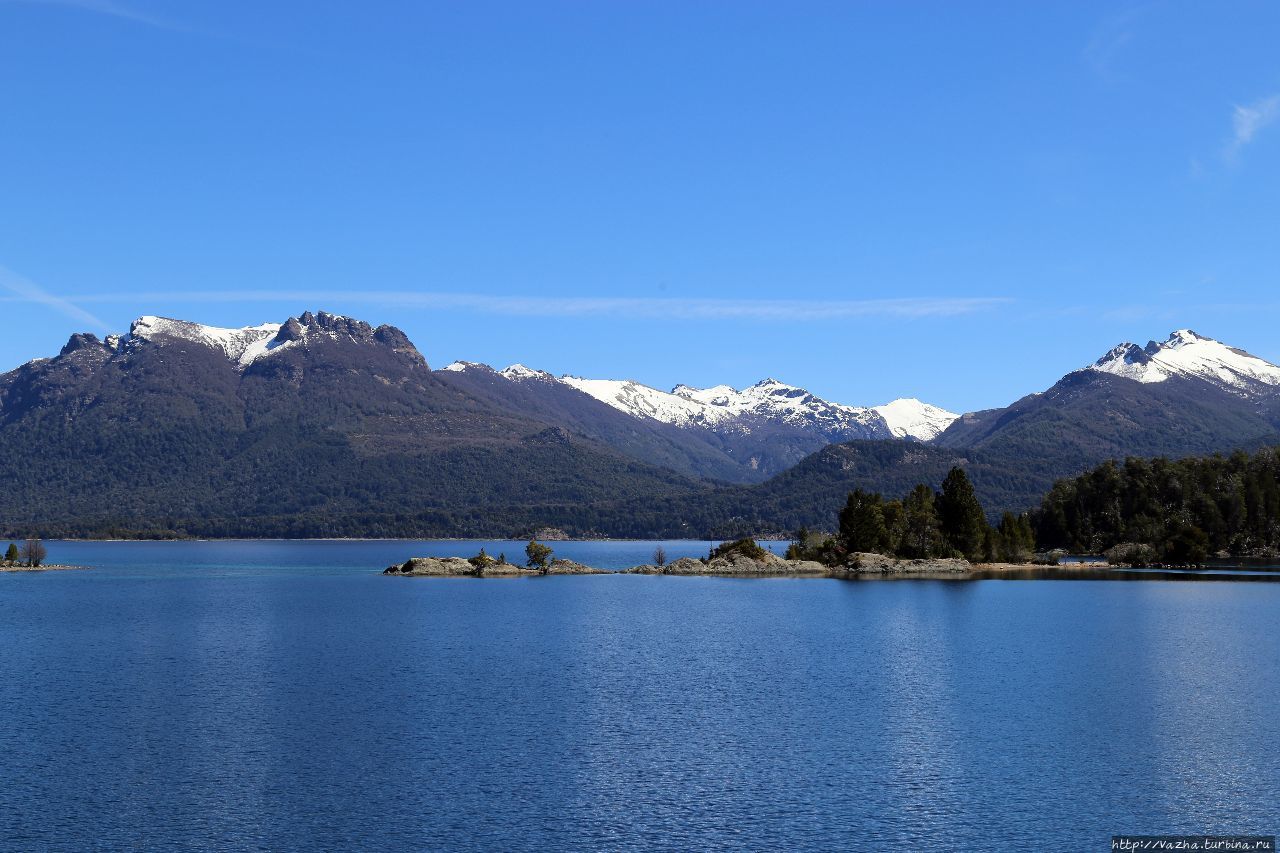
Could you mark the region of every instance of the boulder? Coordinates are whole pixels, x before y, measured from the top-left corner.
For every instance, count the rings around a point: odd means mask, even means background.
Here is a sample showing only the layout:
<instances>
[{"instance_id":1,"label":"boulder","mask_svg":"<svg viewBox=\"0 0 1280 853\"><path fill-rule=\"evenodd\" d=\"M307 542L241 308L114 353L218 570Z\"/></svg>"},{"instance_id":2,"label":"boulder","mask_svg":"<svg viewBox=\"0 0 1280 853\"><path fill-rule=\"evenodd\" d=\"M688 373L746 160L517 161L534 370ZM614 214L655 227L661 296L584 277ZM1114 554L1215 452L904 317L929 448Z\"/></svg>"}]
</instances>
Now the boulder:
<instances>
[{"instance_id":1,"label":"boulder","mask_svg":"<svg viewBox=\"0 0 1280 853\"><path fill-rule=\"evenodd\" d=\"M546 574L552 575L608 574L609 572L582 564L568 559L556 558L549 563Z\"/></svg>"},{"instance_id":2,"label":"boulder","mask_svg":"<svg viewBox=\"0 0 1280 853\"><path fill-rule=\"evenodd\" d=\"M459 577L476 575L476 568L466 559L454 557L439 558L429 557L414 557L400 565L394 565L387 568L383 574L395 574L421 576Z\"/></svg>"}]
</instances>

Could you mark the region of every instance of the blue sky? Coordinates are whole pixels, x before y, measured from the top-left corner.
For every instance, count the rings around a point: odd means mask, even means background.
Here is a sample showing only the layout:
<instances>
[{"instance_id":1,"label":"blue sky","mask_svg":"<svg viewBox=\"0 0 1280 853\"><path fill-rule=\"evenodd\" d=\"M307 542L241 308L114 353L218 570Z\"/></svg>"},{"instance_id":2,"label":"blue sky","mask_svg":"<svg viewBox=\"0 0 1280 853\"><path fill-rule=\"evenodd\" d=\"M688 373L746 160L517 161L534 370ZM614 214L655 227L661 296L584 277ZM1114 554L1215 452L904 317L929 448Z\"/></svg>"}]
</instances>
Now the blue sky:
<instances>
[{"instance_id":1,"label":"blue sky","mask_svg":"<svg viewBox=\"0 0 1280 853\"><path fill-rule=\"evenodd\" d=\"M652 2L219 2L163 0L0 0L0 367L54 353L73 330L122 331L142 313L238 327L321 308L403 328L436 367L458 358L670 385L749 384L769 374L843 402L869 404L912 395L958 410L997 406L1044 386L1123 340L1145 341L1186 326L1280 362L1280 52L1280 6L1270 3Z\"/></svg>"}]
</instances>

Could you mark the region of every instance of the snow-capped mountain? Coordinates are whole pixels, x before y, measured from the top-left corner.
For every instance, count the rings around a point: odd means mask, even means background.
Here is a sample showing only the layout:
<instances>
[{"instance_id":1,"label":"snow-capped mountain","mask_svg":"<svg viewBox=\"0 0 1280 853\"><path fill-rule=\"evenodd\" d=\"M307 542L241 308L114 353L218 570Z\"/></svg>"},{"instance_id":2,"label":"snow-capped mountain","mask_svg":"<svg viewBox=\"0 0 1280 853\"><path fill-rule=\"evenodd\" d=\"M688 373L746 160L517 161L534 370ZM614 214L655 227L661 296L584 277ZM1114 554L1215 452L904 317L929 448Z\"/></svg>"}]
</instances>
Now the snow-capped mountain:
<instances>
[{"instance_id":1,"label":"snow-capped mountain","mask_svg":"<svg viewBox=\"0 0 1280 853\"><path fill-rule=\"evenodd\" d=\"M724 384L702 389L680 384L668 392L629 380L593 379L570 375L557 376L519 364L500 370L471 362L455 362L439 371L453 381L465 383L471 391L501 398L504 390L493 382L507 379L506 396L512 403L518 398L523 407L549 408L554 397L557 406L578 408L559 392L568 388L627 417L633 423L676 430L663 435L687 445L690 437L697 439L717 457L728 457L738 470L718 473L719 478L757 480L790 467L811 452L829 444L855 440L900 439L927 441L938 435L957 415L915 400L898 400L880 407L849 406L824 400L802 388L769 378L741 390Z\"/></svg>"},{"instance_id":2,"label":"snow-capped mountain","mask_svg":"<svg viewBox=\"0 0 1280 853\"><path fill-rule=\"evenodd\" d=\"M533 379L562 382L634 417L646 418L681 427L708 429L722 432L750 430L763 421L813 430L835 436L846 434L851 438L907 438L926 441L934 437L958 416L938 407L905 398L879 407L858 407L829 402L801 388L768 378L740 391L726 384L703 389L680 384L668 392L628 380L592 379L568 375L557 378L518 364L497 372L514 381ZM484 366L458 362L444 369L454 371Z\"/></svg>"},{"instance_id":3,"label":"snow-capped mountain","mask_svg":"<svg viewBox=\"0 0 1280 853\"><path fill-rule=\"evenodd\" d=\"M501 370L462 361L434 371L401 330L321 312L233 330L154 316L140 317L123 335L74 334L58 352L0 375L0 476L15 486L0 497L0 517L23 528L73 533L166 530L204 535L510 535L546 524L615 535L710 535L758 522L771 530L828 524L840 496L857 487L898 495L911 483L937 484L953 464L967 467L987 508L1021 510L1035 505L1056 479L1111 458L1196 455L1280 445L1280 367L1186 329L1145 347L1123 344L1093 364L1003 408L956 416L912 398L872 407L843 406L772 378L740 390L727 386L659 390L636 382L560 377L519 364ZM925 445L878 439L913 438Z\"/></svg>"},{"instance_id":4,"label":"snow-capped mountain","mask_svg":"<svg viewBox=\"0 0 1280 853\"><path fill-rule=\"evenodd\" d=\"M128 334L123 336L111 335L102 343L110 350L127 352L142 342L186 341L221 352L239 369L243 370L262 359L298 346L307 347L322 340L358 343L376 342L392 344L397 351L417 353L402 332L388 326L374 328L361 321L321 311L316 313L306 312L283 323L268 323L240 328L224 328L158 316L142 316L132 323Z\"/></svg>"},{"instance_id":5,"label":"snow-capped mountain","mask_svg":"<svg viewBox=\"0 0 1280 853\"><path fill-rule=\"evenodd\" d=\"M951 423L957 419L958 415L914 398L901 398L884 405L873 407L873 410L885 420L892 434L899 438L911 438L921 441L931 441L944 431Z\"/></svg>"},{"instance_id":6,"label":"snow-capped mountain","mask_svg":"<svg viewBox=\"0 0 1280 853\"><path fill-rule=\"evenodd\" d=\"M1164 382L1174 377L1202 379L1232 393L1248 397L1269 393L1280 387L1280 368L1243 350L1232 347L1187 329L1174 331L1164 342L1150 341L1144 348L1131 343L1120 344L1086 369L1129 378L1145 384Z\"/></svg>"}]
</instances>

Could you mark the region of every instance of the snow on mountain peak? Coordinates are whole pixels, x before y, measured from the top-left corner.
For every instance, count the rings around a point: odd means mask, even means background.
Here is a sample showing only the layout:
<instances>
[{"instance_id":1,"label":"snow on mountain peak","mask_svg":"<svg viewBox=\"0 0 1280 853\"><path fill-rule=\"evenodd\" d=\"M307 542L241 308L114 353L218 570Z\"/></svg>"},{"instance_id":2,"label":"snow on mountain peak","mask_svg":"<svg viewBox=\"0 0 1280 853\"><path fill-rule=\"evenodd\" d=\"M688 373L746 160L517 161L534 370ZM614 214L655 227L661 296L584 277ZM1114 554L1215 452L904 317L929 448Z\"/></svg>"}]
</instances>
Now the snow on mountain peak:
<instances>
[{"instance_id":1,"label":"snow on mountain peak","mask_svg":"<svg viewBox=\"0 0 1280 853\"><path fill-rule=\"evenodd\" d=\"M477 362L463 361L459 360L451 363L440 369L451 372L462 372L473 369L492 370L489 366Z\"/></svg>"},{"instance_id":2,"label":"snow on mountain peak","mask_svg":"<svg viewBox=\"0 0 1280 853\"><path fill-rule=\"evenodd\" d=\"M1237 394L1247 395L1262 388L1280 387L1280 368L1249 353L1196 333L1188 328L1174 331L1165 342L1150 341L1143 349L1132 343L1124 343L1114 348L1087 369L1124 377L1145 383L1159 383L1174 377L1198 378Z\"/></svg>"},{"instance_id":3,"label":"snow on mountain peak","mask_svg":"<svg viewBox=\"0 0 1280 853\"><path fill-rule=\"evenodd\" d=\"M513 381L537 380L555 381L555 377L551 374L547 372L530 368L520 363L516 363L498 372L503 376Z\"/></svg>"},{"instance_id":4,"label":"snow on mountain peak","mask_svg":"<svg viewBox=\"0 0 1280 853\"><path fill-rule=\"evenodd\" d=\"M269 323L236 329L209 326L191 322L154 316L143 316L133 322L128 336L133 339L152 341L159 337L171 337L198 343L221 351L232 361L241 366L247 365L282 344L272 345L283 324Z\"/></svg>"},{"instance_id":5,"label":"snow on mountain peak","mask_svg":"<svg viewBox=\"0 0 1280 853\"><path fill-rule=\"evenodd\" d=\"M901 400L876 408L849 406L826 401L799 387L769 377L740 391L727 384L703 388L677 384L669 393L631 380L591 379L570 375L558 376L517 363L497 373L515 382L535 380L565 384L633 417L650 419L681 427L748 432L765 423L784 424L821 433L836 441L857 437L932 439L957 417L954 413L914 400ZM453 372L492 368L472 362L455 361L441 370Z\"/></svg>"},{"instance_id":6,"label":"snow on mountain peak","mask_svg":"<svg viewBox=\"0 0 1280 853\"><path fill-rule=\"evenodd\" d=\"M699 423L707 423L706 405L675 392L669 393L629 380L596 380L566 375L561 381L619 410L637 417L645 417L680 426L687 426Z\"/></svg>"},{"instance_id":7,"label":"snow on mountain peak","mask_svg":"<svg viewBox=\"0 0 1280 853\"><path fill-rule=\"evenodd\" d=\"M913 398L900 398L884 405L873 407L885 420L894 436L900 438L913 438L923 441L929 441L941 434L959 415Z\"/></svg>"}]
</instances>

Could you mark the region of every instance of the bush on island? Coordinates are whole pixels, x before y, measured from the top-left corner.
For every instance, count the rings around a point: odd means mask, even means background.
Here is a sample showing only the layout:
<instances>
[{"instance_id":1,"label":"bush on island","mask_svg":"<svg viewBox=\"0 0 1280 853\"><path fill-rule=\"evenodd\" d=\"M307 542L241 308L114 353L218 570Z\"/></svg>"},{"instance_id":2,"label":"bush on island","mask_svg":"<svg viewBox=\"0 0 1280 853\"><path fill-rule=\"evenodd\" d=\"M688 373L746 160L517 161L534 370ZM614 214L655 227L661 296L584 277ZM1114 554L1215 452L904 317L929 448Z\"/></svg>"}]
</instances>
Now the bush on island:
<instances>
[{"instance_id":1,"label":"bush on island","mask_svg":"<svg viewBox=\"0 0 1280 853\"><path fill-rule=\"evenodd\" d=\"M488 555L482 547L480 551L475 557L468 558L468 562L475 568L477 574L481 574L486 569L498 563L499 561Z\"/></svg>"},{"instance_id":2,"label":"bush on island","mask_svg":"<svg viewBox=\"0 0 1280 853\"><path fill-rule=\"evenodd\" d=\"M753 539L749 537L730 542L725 542L711 549L708 560L720 557L731 559L736 556L743 556L756 561L762 561L766 559L768 552L756 543Z\"/></svg>"},{"instance_id":3,"label":"bush on island","mask_svg":"<svg viewBox=\"0 0 1280 853\"><path fill-rule=\"evenodd\" d=\"M535 539L531 539L525 550L527 558L527 566L545 569L553 553L552 548L539 542Z\"/></svg>"},{"instance_id":4,"label":"bush on island","mask_svg":"<svg viewBox=\"0 0 1280 853\"><path fill-rule=\"evenodd\" d=\"M1139 568L1148 566L1156 561L1156 550L1151 544L1127 542L1118 544L1108 549L1103 553L1110 565L1126 565Z\"/></svg>"}]
</instances>

